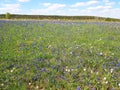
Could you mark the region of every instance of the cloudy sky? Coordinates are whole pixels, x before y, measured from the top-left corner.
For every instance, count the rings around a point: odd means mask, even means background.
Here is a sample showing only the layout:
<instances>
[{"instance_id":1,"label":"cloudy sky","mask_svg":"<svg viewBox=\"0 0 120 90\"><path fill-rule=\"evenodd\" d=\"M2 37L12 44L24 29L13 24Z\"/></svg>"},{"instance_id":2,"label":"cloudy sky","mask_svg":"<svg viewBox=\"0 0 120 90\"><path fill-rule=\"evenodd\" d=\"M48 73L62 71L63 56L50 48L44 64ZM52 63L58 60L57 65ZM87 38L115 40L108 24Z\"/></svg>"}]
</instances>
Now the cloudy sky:
<instances>
[{"instance_id":1,"label":"cloudy sky","mask_svg":"<svg viewBox=\"0 0 120 90\"><path fill-rule=\"evenodd\" d=\"M45 15L73 15L71 16L80 15L87 15L98 16L107 17L120 18L120 0L0 0L0 14L5 14L3 13L9 12L13 14L28 14Z\"/></svg>"}]
</instances>

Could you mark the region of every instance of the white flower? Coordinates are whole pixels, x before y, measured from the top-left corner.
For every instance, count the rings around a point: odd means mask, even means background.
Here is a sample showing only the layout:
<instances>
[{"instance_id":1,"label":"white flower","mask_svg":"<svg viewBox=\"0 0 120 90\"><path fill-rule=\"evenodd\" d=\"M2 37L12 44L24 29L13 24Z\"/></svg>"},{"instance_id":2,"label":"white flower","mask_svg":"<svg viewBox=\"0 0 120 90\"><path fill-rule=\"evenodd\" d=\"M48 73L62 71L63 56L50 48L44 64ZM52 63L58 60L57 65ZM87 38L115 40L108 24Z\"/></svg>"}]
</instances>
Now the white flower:
<instances>
[{"instance_id":1,"label":"white flower","mask_svg":"<svg viewBox=\"0 0 120 90\"><path fill-rule=\"evenodd\" d=\"M36 86L36 89L40 88L38 87L40 86Z\"/></svg>"},{"instance_id":2,"label":"white flower","mask_svg":"<svg viewBox=\"0 0 120 90\"><path fill-rule=\"evenodd\" d=\"M13 70L9 71L12 72L13 72Z\"/></svg>"},{"instance_id":3,"label":"white flower","mask_svg":"<svg viewBox=\"0 0 120 90\"><path fill-rule=\"evenodd\" d=\"M105 76L103 80L106 80L106 78Z\"/></svg>"},{"instance_id":4,"label":"white flower","mask_svg":"<svg viewBox=\"0 0 120 90\"><path fill-rule=\"evenodd\" d=\"M101 56L104 54L101 52L98 54Z\"/></svg>"},{"instance_id":5,"label":"white flower","mask_svg":"<svg viewBox=\"0 0 120 90\"><path fill-rule=\"evenodd\" d=\"M75 48L80 48L78 46Z\"/></svg>"},{"instance_id":6,"label":"white flower","mask_svg":"<svg viewBox=\"0 0 120 90\"><path fill-rule=\"evenodd\" d=\"M96 72L96 75L100 74L98 73L100 72Z\"/></svg>"},{"instance_id":7,"label":"white flower","mask_svg":"<svg viewBox=\"0 0 120 90\"><path fill-rule=\"evenodd\" d=\"M107 84L108 84L108 81L104 82Z\"/></svg>"},{"instance_id":8,"label":"white flower","mask_svg":"<svg viewBox=\"0 0 120 90\"><path fill-rule=\"evenodd\" d=\"M80 56L77 56L78 59Z\"/></svg>"},{"instance_id":9,"label":"white flower","mask_svg":"<svg viewBox=\"0 0 120 90\"><path fill-rule=\"evenodd\" d=\"M74 69L71 69L71 71L74 71Z\"/></svg>"},{"instance_id":10,"label":"white flower","mask_svg":"<svg viewBox=\"0 0 120 90\"><path fill-rule=\"evenodd\" d=\"M113 69L111 69L110 72L113 73Z\"/></svg>"},{"instance_id":11,"label":"white flower","mask_svg":"<svg viewBox=\"0 0 120 90\"><path fill-rule=\"evenodd\" d=\"M120 83L118 85L120 88Z\"/></svg>"},{"instance_id":12,"label":"white flower","mask_svg":"<svg viewBox=\"0 0 120 90\"><path fill-rule=\"evenodd\" d=\"M77 69L71 69L71 71L77 71Z\"/></svg>"},{"instance_id":13,"label":"white flower","mask_svg":"<svg viewBox=\"0 0 120 90\"><path fill-rule=\"evenodd\" d=\"M31 83L28 84L31 85Z\"/></svg>"},{"instance_id":14,"label":"white flower","mask_svg":"<svg viewBox=\"0 0 120 90\"><path fill-rule=\"evenodd\" d=\"M107 71L107 69L103 69L106 71Z\"/></svg>"},{"instance_id":15,"label":"white flower","mask_svg":"<svg viewBox=\"0 0 120 90\"><path fill-rule=\"evenodd\" d=\"M70 72L70 69L67 69L68 72Z\"/></svg>"},{"instance_id":16,"label":"white flower","mask_svg":"<svg viewBox=\"0 0 120 90\"><path fill-rule=\"evenodd\" d=\"M70 52L70 54L73 54L73 52Z\"/></svg>"},{"instance_id":17,"label":"white flower","mask_svg":"<svg viewBox=\"0 0 120 90\"><path fill-rule=\"evenodd\" d=\"M66 73L68 70L69 69L65 69Z\"/></svg>"},{"instance_id":18,"label":"white flower","mask_svg":"<svg viewBox=\"0 0 120 90\"><path fill-rule=\"evenodd\" d=\"M114 53L111 54L114 55Z\"/></svg>"},{"instance_id":19,"label":"white flower","mask_svg":"<svg viewBox=\"0 0 120 90\"><path fill-rule=\"evenodd\" d=\"M66 72L70 72L70 69L66 68L65 70Z\"/></svg>"},{"instance_id":20,"label":"white flower","mask_svg":"<svg viewBox=\"0 0 120 90\"><path fill-rule=\"evenodd\" d=\"M85 71L86 71L86 68L82 69Z\"/></svg>"},{"instance_id":21,"label":"white flower","mask_svg":"<svg viewBox=\"0 0 120 90\"><path fill-rule=\"evenodd\" d=\"M51 48L52 46L53 45L49 45L48 48Z\"/></svg>"},{"instance_id":22,"label":"white flower","mask_svg":"<svg viewBox=\"0 0 120 90\"><path fill-rule=\"evenodd\" d=\"M1 85L2 86L4 86L3 82Z\"/></svg>"},{"instance_id":23,"label":"white flower","mask_svg":"<svg viewBox=\"0 0 120 90\"><path fill-rule=\"evenodd\" d=\"M12 69L15 70L15 68Z\"/></svg>"},{"instance_id":24,"label":"white flower","mask_svg":"<svg viewBox=\"0 0 120 90\"><path fill-rule=\"evenodd\" d=\"M93 46L89 47L92 48L93 48Z\"/></svg>"},{"instance_id":25,"label":"white flower","mask_svg":"<svg viewBox=\"0 0 120 90\"><path fill-rule=\"evenodd\" d=\"M91 70L91 73L93 73L93 70Z\"/></svg>"}]
</instances>

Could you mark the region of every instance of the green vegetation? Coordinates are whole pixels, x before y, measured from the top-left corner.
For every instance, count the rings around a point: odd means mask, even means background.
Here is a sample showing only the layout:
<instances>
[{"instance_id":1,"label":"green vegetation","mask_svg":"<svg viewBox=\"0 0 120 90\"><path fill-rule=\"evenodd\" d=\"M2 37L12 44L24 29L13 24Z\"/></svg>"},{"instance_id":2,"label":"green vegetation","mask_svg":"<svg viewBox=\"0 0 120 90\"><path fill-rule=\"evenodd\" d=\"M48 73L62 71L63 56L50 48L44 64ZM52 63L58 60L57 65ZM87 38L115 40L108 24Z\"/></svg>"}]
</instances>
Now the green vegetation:
<instances>
[{"instance_id":1,"label":"green vegetation","mask_svg":"<svg viewBox=\"0 0 120 90\"><path fill-rule=\"evenodd\" d=\"M10 19L11 17L11 15L8 11L5 16L7 18L5 19Z\"/></svg>"},{"instance_id":2,"label":"green vegetation","mask_svg":"<svg viewBox=\"0 0 120 90\"><path fill-rule=\"evenodd\" d=\"M120 30L120 23L109 23L87 22L89 23L81 22L72 22L40 21L8 21L2 20L0 23L0 89L3 90L77 90L115 90L119 90L120 88Z\"/></svg>"},{"instance_id":3,"label":"green vegetation","mask_svg":"<svg viewBox=\"0 0 120 90\"><path fill-rule=\"evenodd\" d=\"M10 19L8 18L15 19L29 19L42 20L46 19L51 20L76 20L81 21L79 20L93 21L102 21L115 22L119 22L120 20L120 19L108 18L103 17L89 16L60 16L52 15L54 16L50 15L52 16L48 15L23 15L11 14L11 16L8 12L6 15L2 14L0 15L0 19L7 19L5 18Z\"/></svg>"}]
</instances>

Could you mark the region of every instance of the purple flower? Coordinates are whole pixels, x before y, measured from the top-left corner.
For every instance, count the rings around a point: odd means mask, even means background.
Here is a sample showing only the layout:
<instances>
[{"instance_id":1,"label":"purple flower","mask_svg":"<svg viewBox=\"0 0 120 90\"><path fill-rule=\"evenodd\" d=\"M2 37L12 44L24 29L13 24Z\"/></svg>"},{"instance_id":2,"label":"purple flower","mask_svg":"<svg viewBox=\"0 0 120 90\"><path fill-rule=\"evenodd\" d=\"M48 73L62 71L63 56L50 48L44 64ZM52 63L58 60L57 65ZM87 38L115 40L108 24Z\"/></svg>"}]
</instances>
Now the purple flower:
<instances>
[{"instance_id":1,"label":"purple flower","mask_svg":"<svg viewBox=\"0 0 120 90\"><path fill-rule=\"evenodd\" d=\"M65 79L65 77L63 76L60 77L63 79Z\"/></svg>"},{"instance_id":2,"label":"purple flower","mask_svg":"<svg viewBox=\"0 0 120 90\"><path fill-rule=\"evenodd\" d=\"M95 86L94 88L93 86L92 90L96 90Z\"/></svg>"},{"instance_id":3,"label":"purple flower","mask_svg":"<svg viewBox=\"0 0 120 90\"><path fill-rule=\"evenodd\" d=\"M119 67L120 67L120 62L118 62L116 66Z\"/></svg>"},{"instance_id":4,"label":"purple flower","mask_svg":"<svg viewBox=\"0 0 120 90\"><path fill-rule=\"evenodd\" d=\"M45 71L46 71L46 68L43 68L40 70Z\"/></svg>"},{"instance_id":5,"label":"purple flower","mask_svg":"<svg viewBox=\"0 0 120 90\"><path fill-rule=\"evenodd\" d=\"M77 90L81 90L80 85L79 87L78 85Z\"/></svg>"},{"instance_id":6,"label":"purple flower","mask_svg":"<svg viewBox=\"0 0 120 90\"><path fill-rule=\"evenodd\" d=\"M111 90L115 90L113 87Z\"/></svg>"}]
</instances>

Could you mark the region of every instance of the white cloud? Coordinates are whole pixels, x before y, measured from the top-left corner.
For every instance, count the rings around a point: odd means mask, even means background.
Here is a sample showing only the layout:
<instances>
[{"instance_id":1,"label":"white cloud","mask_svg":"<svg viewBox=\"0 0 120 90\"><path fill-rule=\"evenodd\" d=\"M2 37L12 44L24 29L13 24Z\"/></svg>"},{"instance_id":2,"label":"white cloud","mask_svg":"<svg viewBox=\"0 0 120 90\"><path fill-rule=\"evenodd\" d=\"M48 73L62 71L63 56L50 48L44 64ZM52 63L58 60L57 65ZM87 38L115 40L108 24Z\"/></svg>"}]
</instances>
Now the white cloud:
<instances>
[{"instance_id":1,"label":"white cloud","mask_svg":"<svg viewBox=\"0 0 120 90\"><path fill-rule=\"evenodd\" d=\"M103 3L105 3L105 5L111 5L111 6L116 4L116 2L114 1L107 0L103 0Z\"/></svg>"},{"instance_id":2,"label":"white cloud","mask_svg":"<svg viewBox=\"0 0 120 90\"><path fill-rule=\"evenodd\" d=\"M8 12L13 13L19 13L21 11L20 8L20 4L3 4L1 5L2 7L0 9L0 13L4 13Z\"/></svg>"},{"instance_id":3,"label":"white cloud","mask_svg":"<svg viewBox=\"0 0 120 90\"><path fill-rule=\"evenodd\" d=\"M99 11L103 10L110 9L113 7L109 6L97 6L93 7L89 7L86 9L91 10L101 10Z\"/></svg>"},{"instance_id":4,"label":"white cloud","mask_svg":"<svg viewBox=\"0 0 120 90\"><path fill-rule=\"evenodd\" d=\"M110 2L110 0L103 0L103 2Z\"/></svg>"},{"instance_id":5,"label":"white cloud","mask_svg":"<svg viewBox=\"0 0 120 90\"><path fill-rule=\"evenodd\" d=\"M20 2L29 2L31 0L17 0Z\"/></svg>"},{"instance_id":6,"label":"white cloud","mask_svg":"<svg viewBox=\"0 0 120 90\"><path fill-rule=\"evenodd\" d=\"M79 15L77 16L84 15L99 16L105 17L109 17L120 18L120 11L119 13L120 9L120 8L114 8L112 4L107 4L109 5L105 4L101 4L103 3L97 4L100 2L94 2L93 4L93 1L89 2L91 1L87 2L87 6L88 7L83 8L79 8L78 6L86 6L84 3L85 2L83 2L78 5L76 4L77 7L72 7L71 6L71 5L62 4L56 3L46 3L40 4L44 6L43 8L37 9L31 9L29 14L44 15L73 15L71 16ZM110 2L105 2L108 3L112 3ZM92 5L94 6L91 6Z\"/></svg>"},{"instance_id":7,"label":"white cloud","mask_svg":"<svg viewBox=\"0 0 120 90\"><path fill-rule=\"evenodd\" d=\"M62 13L64 7L65 9L66 5L65 4L61 4L55 3L54 4L50 3L43 3L43 6L46 6L46 8L38 9L31 9L30 13L31 12L30 14L53 14Z\"/></svg>"},{"instance_id":8,"label":"white cloud","mask_svg":"<svg viewBox=\"0 0 120 90\"><path fill-rule=\"evenodd\" d=\"M99 1L93 0L92 1L84 2L79 2L72 5L71 6L71 7L75 7L86 6L94 5L99 3Z\"/></svg>"},{"instance_id":9,"label":"white cloud","mask_svg":"<svg viewBox=\"0 0 120 90\"><path fill-rule=\"evenodd\" d=\"M106 5L111 5L109 6L115 5L115 2L107 2Z\"/></svg>"},{"instance_id":10,"label":"white cloud","mask_svg":"<svg viewBox=\"0 0 120 90\"><path fill-rule=\"evenodd\" d=\"M63 4L56 4L58 3L49 5L47 9L50 10L57 10L61 8L63 8L67 5Z\"/></svg>"},{"instance_id":11,"label":"white cloud","mask_svg":"<svg viewBox=\"0 0 120 90\"><path fill-rule=\"evenodd\" d=\"M79 9L75 8L70 8L69 11L74 12L79 11Z\"/></svg>"},{"instance_id":12,"label":"white cloud","mask_svg":"<svg viewBox=\"0 0 120 90\"><path fill-rule=\"evenodd\" d=\"M85 9L79 10L79 14L78 12L77 15L86 15L95 16L106 17L119 18L120 18L120 11L119 13L120 9L120 8L114 8L110 6L98 6L94 7L89 7Z\"/></svg>"},{"instance_id":13,"label":"white cloud","mask_svg":"<svg viewBox=\"0 0 120 90\"><path fill-rule=\"evenodd\" d=\"M40 7L35 9L31 5L30 9L27 10L25 9L22 10L20 4L7 4L1 3L0 6L0 14L4 13L9 12L13 14L27 14L44 15L75 15L73 16L78 15L78 16L83 15L87 15L98 16L109 17L120 18L120 8L118 6L120 5L117 4L120 4L120 2L118 2L107 0L89 0L86 2L79 2L72 5L56 3L51 3L45 2L47 3L41 3L37 5L40 5L36 7ZM18 0L21 1L26 1L26 2L30 0ZM117 5L119 5L117 6L115 7L113 6ZM79 7L82 6L82 8Z\"/></svg>"},{"instance_id":14,"label":"white cloud","mask_svg":"<svg viewBox=\"0 0 120 90\"><path fill-rule=\"evenodd\" d=\"M50 3L43 3L43 6L50 6L52 4Z\"/></svg>"}]
</instances>

